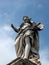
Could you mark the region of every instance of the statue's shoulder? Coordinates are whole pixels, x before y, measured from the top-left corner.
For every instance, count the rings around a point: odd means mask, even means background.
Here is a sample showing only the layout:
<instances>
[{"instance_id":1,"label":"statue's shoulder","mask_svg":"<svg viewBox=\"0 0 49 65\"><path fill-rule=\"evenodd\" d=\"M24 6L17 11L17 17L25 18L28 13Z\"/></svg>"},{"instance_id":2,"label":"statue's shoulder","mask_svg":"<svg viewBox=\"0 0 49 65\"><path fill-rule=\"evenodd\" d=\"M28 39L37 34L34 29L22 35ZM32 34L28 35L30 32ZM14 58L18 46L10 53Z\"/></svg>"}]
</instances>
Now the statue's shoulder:
<instances>
[{"instance_id":1,"label":"statue's shoulder","mask_svg":"<svg viewBox=\"0 0 49 65\"><path fill-rule=\"evenodd\" d=\"M22 28L24 24L24 23L25 22L21 23L20 28Z\"/></svg>"}]
</instances>

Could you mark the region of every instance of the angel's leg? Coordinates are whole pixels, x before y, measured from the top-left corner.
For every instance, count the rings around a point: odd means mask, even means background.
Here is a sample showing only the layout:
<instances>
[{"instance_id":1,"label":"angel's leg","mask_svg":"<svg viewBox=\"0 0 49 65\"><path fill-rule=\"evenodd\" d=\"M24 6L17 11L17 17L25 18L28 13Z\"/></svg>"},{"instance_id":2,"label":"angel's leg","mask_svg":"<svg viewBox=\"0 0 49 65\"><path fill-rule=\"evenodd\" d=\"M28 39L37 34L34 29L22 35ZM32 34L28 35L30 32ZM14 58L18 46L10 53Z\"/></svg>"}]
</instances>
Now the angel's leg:
<instances>
[{"instance_id":1,"label":"angel's leg","mask_svg":"<svg viewBox=\"0 0 49 65\"><path fill-rule=\"evenodd\" d=\"M30 39L31 38L27 37L25 39L26 46L25 47L25 54L24 58L28 58L31 46L30 43Z\"/></svg>"}]
</instances>

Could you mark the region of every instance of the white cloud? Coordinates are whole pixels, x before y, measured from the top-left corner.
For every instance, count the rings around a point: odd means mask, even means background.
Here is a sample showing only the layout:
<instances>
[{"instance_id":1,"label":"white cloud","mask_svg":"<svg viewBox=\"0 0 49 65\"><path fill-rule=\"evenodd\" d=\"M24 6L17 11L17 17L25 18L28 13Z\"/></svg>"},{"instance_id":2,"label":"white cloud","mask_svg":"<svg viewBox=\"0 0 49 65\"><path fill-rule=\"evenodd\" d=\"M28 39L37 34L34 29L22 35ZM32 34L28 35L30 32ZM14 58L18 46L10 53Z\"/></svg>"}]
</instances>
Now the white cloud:
<instances>
[{"instance_id":1,"label":"white cloud","mask_svg":"<svg viewBox=\"0 0 49 65\"><path fill-rule=\"evenodd\" d=\"M11 31L11 27L8 25L9 26L5 25L1 28L5 31Z\"/></svg>"},{"instance_id":2,"label":"white cloud","mask_svg":"<svg viewBox=\"0 0 49 65\"><path fill-rule=\"evenodd\" d=\"M49 65L49 50L46 48L40 51L40 60L42 64L43 65Z\"/></svg>"},{"instance_id":3,"label":"white cloud","mask_svg":"<svg viewBox=\"0 0 49 65\"><path fill-rule=\"evenodd\" d=\"M9 26L6 25L6 26L1 27L0 32L0 65L5 65L15 58L16 57L14 45L14 43L13 45L14 41L12 37L10 37L10 34L13 34L12 31Z\"/></svg>"}]
</instances>

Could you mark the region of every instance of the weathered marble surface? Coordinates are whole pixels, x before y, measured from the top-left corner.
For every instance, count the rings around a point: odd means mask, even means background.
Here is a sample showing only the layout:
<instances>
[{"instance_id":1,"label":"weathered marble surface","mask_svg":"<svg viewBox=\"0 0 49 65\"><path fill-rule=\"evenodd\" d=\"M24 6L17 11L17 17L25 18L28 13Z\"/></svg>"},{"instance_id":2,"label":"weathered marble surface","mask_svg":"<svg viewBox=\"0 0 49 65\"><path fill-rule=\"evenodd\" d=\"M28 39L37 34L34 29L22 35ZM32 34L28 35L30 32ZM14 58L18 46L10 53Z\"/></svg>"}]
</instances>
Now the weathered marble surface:
<instances>
[{"instance_id":1,"label":"weathered marble surface","mask_svg":"<svg viewBox=\"0 0 49 65\"><path fill-rule=\"evenodd\" d=\"M36 65L36 64L32 62L27 59L24 59L18 58L7 64L8 65Z\"/></svg>"}]
</instances>

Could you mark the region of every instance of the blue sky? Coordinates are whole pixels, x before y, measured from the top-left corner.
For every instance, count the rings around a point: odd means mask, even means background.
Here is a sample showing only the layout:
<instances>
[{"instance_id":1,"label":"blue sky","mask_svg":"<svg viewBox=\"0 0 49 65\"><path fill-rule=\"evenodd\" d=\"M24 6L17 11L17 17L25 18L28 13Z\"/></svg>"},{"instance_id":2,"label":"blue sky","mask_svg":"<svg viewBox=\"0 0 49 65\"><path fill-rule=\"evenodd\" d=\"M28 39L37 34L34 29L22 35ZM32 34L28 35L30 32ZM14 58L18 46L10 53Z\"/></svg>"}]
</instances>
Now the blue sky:
<instances>
[{"instance_id":1,"label":"blue sky","mask_svg":"<svg viewBox=\"0 0 49 65\"><path fill-rule=\"evenodd\" d=\"M39 38L40 42L40 54L41 58L40 59L42 63L42 65L48 65L49 63L49 0L0 0L0 65L5 65L11 61L12 60L16 58L15 48L14 45L14 41L17 34L15 34L17 33L13 31L11 27L10 28L11 22L13 24L18 28L21 23L23 22L22 17L26 15L32 18L32 20L36 22L36 23L41 22L45 25L45 27L40 33L39 31L40 35L40 40Z\"/></svg>"}]
</instances>

